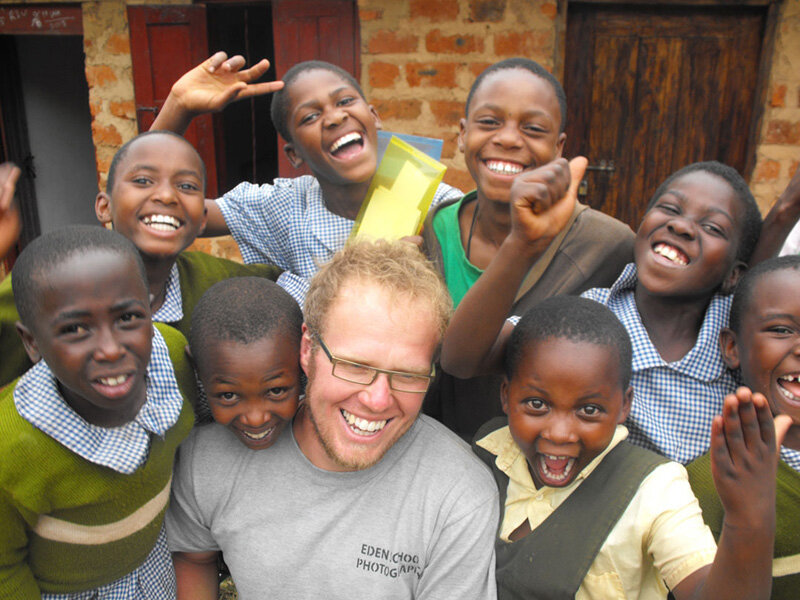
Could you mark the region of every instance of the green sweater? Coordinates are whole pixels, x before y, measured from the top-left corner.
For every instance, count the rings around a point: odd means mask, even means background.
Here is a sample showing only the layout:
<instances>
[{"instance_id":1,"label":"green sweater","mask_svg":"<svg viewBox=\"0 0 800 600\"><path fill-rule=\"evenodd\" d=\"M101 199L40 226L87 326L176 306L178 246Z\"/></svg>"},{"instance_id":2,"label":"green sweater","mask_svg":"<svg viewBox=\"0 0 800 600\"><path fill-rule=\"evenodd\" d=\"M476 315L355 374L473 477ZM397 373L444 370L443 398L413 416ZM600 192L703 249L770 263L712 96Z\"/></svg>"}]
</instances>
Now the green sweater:
<instances>
[{"instance_id":1,"label":"green sweater","mask_svg":"<svg viewBox=\"0 0 800 600\"><path fill-rule=\"evenodd\" d=\"M261 264L246 265L194 251L181 253L176 259L182 296L183 317L179 322L167 323L188 337L191 324L191 315L195 306L205 291L215 283L231 277L257 276L276 280L282 270L274 266ZM0 282L0 361L0 389L27 371L32 365L26 354L15 328L15 324L19 318L14 302L10 275Z\"/></svg>"},{"instance_id":2,"label":"green sweater","mask_svg":"<svg viewBox=\"0 0 800 600\"><path fill-rule=\"evenodd\" d=\"M188 434L193 424L193 411L190 403L185 401L178 420L163 438L152 436L147 460L135 473L126 475L83 459L32 425L18 414L13 399L15 383L0 391L0 563L0 597L21 600L40 597L40 593L70 593L92 589L113 582L134 570L144 561L154 546L162 525L177 446ZM185 399L195 400L195 380L184 351L186 340L179 332L158 323L158 328L167 343L179 386Z\"/></svg>"},{"instance_id":3,"label":"green sweater","mask_svg":"<svg viewBox=\"0 0 800 600\"><path fill-rule=\"evenodd\" d=\"M800 474L782 461L778 463L776 497L776 526L771 599L776 600L796 600L800 595ZM705 454L687 466L690 482L702 508L704 519L718 541L721 533L724 516L724 511L714 485L710 467L710 454Z\"/></svg>"}]
</instances>

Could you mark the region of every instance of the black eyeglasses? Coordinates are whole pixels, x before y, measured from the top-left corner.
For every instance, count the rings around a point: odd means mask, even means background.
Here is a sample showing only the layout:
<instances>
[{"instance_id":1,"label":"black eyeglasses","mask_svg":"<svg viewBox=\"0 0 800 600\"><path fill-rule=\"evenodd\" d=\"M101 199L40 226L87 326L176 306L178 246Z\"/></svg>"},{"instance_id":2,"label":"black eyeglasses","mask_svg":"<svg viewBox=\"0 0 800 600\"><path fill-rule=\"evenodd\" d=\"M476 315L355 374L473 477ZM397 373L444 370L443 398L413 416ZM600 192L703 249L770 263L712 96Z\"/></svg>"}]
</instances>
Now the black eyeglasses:
<instances>
[{"instance_id":1,"label":"black eyeglasses","mask_svg":"<svg viewBox=\"0 0 800 600\"><path fill-rule=\"evenodd\" d=\"M430 381L435 374L435 368L432 364L430 375L425 375L391 370L381 369L355 362L335 357L330 351L318 334L312 334L318 341L323 351L332 364L332 375L340 379L353 383L364 385L371 385L380 373L387 373L390 388L395 391L413 393L425 393L429 387Z\"/></svg>"}]
</instances>

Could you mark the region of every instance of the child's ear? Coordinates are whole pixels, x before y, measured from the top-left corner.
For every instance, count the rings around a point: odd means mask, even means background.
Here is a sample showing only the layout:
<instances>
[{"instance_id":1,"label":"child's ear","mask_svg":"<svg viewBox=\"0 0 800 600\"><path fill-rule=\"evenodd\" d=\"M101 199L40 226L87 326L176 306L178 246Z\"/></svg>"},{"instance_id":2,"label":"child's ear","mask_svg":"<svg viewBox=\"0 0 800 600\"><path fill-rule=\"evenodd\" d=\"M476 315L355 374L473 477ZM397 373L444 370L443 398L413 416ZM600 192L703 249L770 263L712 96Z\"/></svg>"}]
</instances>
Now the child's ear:
<instances>
[{"instance_id":1,"label":"child's ear","mask_svg":"<svg viewBox=\"0 0 800 600\"><path fill-rule=\"evenodd\" d=\"M29 329L18 320L15 324L16 329L21 338L25 350L31 362L35 363L39 362L42 358L35 340Z\"/></svg>"},{"instance_id":2,"label":"child's ear","mask_svg":"<svg viewBox=\"0 0 800 600\"><path fill-rule=\"evenodd\" d=\"M206 205L204 204L204 211L202 223L198 231L197 236L198 237L202 235L206 228L208 219L208 209ZM188 347L187 345L187 349L188 351ZM205 199L204 202L205 203Z\"/></svg>"},{"instance_id":3,"label":"child's ear","mask_svg":"<svg viewBox=\"0 0 800 600\"><path fill-rule=\"evenodd\" d=\"M382 122L379 115L377 111L374 107L373 105L369 105L369 110L372 115L377 129L382 129Z\"/></svg>"},{"instance_id":4,"label":"child's ear","mask_svg":"<svg viewBox=\"0 0 800 600\"><path fill-rule=\"evenodd\" d=\"M726 366L731 369L735 369L739 368L740 364L736 334L729 328L721 329L719 341L721 354Z\"/></svg>"},{"instance_id":5,"label":"child's ear","mask_svg":"<svg viewBox=\"0 0 800 600\"><path fill-rule=\"evenodd\" d=\"M300 168L304 162L302 158L297 153L292 143L288 143L284 145L283 150L285 154L291 165L295 168Z\"/></svg>"},{"instance_id":6,"label":"child's ear","mask_svg":"<svg viewBox=\"0 0 800 600\"><path fill-rule=\"evenodd\" d=\"M309 373L309 367L311 359L312 342L311 337L311 332L305 323L302 324L302 334L300 346L300 365L307 377Z\"/></svg>"},{"instance_id":7,"label":"child's ear","mask_svg":"<svg viewBox=\"0 0 800 600\"><path fill-rule=\"evenodd\" d=\"M188 360L193 369L196 371L196 363L195 359L192 354L190 346L187 344L185 347L185 353Z\"/></svg>"},{"instance_id":8,"label":"child's ear","mask_svg":"<svg viewBox=\"0 0 800 600\"><path fill-rule=\"evenodd\" d=\"M737 260L732 267L730 271L720 288L720 293L724 295L732 293L735 288L738 281L747 269L747 265L742 261Z\"/></svg>"},{"instance_id":9,"label":"child's ear","mask_svg":"<svg viewBox=\"0 0 800 600\"><path fill-rule=\"evenodd\" d=\"M508 388L509 382L507 376L504 376L501 386L500 392L501 394L501 403L503 411L507 416L509 412L508 397Z\"/></svg>"},{"instance_id":10,"label":"child's ear","mask_svg":"<svg viewBox=\"0 0 800 600\"><path fill-rule=\"evenodd\" d=\"M459 124L458 147L460 152L464 154L465 144L464 139L466 127L467 122L465 118L461 118Z\"/></svg>"},{"instance_id":11,"label":"child's ear","mask_svg":"<svg viewBox=\"0 0 800 600\"><path fill-rule=\"evenodd\" d=\"M566 139L566 133L563 132L559 134L558 139L556 146L556 158L561 158L562 156L564 146Z\"/></svg>"},{"instance_id":12,"label":"child's ear","mask_svg":"<svg viewBox=\"0 0 800 600\"><path fill-rule=\"evenodd\" d=\"M99 192L96 198L95 205L95 211L98 221L104 225L106 225L112 222L111 207L110 209L111 200L107 193L103 192Z\"/></svg>"},{"instance_id":13,"label":"child's ear","mask_svg":"<svg viewBox=\"0 0 800 600\"><path fill-rule=\"evenodd\" d=\"M624 394L623 399L623 408L622 413L620 419L617 423L622 424L627 419L630 413L631 408L634 394L633 387L629 385Z\"/></svg>"}]
</instances>

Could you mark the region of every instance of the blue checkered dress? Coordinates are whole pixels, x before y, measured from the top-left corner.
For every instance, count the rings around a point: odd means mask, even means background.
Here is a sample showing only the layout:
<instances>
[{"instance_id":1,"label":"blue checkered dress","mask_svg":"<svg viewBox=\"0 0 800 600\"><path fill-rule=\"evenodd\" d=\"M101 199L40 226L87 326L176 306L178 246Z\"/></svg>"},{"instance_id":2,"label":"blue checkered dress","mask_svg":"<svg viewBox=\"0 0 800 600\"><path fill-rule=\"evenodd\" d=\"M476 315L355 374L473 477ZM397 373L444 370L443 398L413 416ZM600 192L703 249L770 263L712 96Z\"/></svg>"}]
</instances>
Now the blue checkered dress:
<instances>
[{"instance_id":1,"label":"blue checkered dress","mask_svg":"<svg viewBox=\"0 0 800 600\"><path fill-rule=\"evenodd\" d=\"M19 381L13 392L15 405L19 414L33 425L69 449L90 462L108 467L120 473L131 474L147 460L151 433L161 437L177 422L183 401L176 379L166 343L158 330L154 329L152 352L147 371L147 399L134 421L117 428L103 428L88 423L68 406L59 392L52 372L44 361L37 363ZM91 599L114 600L170 600L175 598L175 576L163 528L156 545L140 568L110 584L85 592L70 594L43 594L43 600L86 600Z\"/></svg>"},{"instance_id":2,"label":"blue checkered dress","mask_svg":"<svg viewBox=\"0 0 800 600\"><path fill-rule=\"evenodd\" d=\"M782 445L780 452L780 459L797 472L800 473L800 451L796 450L783 446Z\"/></svg>"},{"instance_id":3,"label":"blue checkered dress","mask_svg":"<svg viewBox=\"0 0 800 600\"><path fill-rule=\"evenodd\" d=\"M630 433L628 440L635 444L655 451L684 465L706 452L710 446L711 424L714 416L721 413L724 396L736 390L737 382L734 374L724 364L719 348L719 332L728 324L731 296L714 295L709 305L695 345L682 359L669 363L663 360L649 338L635 304L634 291L637 280L635 264L628 264L611 288L595 288L584 292L583 296L597 301L609 307L626 327L633 345L633 377L634 398L630 416L626 424Z\"/></svg>"},{"instance_id":4,"label":"blue checkered dress","mask_svg":"<svg viewBox=\"0 0 800 600\"><path fill-rule=\"evenodd\" d=\"M152 316L153 322L168 323L166 324L175 323L183 319L183 312L181 291L179 273L177 264L173 264L166 283L166 291L164 300L162 305Z\"/></svg>"},{"instance_id":5,"label":"blue checkered dress","mask_svg":"<svg viewBox=\"0 0 800 600\"><path fill-rule=\"evenodd\" d=\"M302 307L311 278L321 264L327 262L336 251L343 247L355 222L334 214L326 208L319 183L312 175L288 179L278 178L271 184L258 185L249 183L242 183L216 201L246 263L272 263L285 270L276 281L293 296ZM440 184L433 201L434 205L447 198L461 198L462 192L445 184Z\"/></svg>"}]
</instances>

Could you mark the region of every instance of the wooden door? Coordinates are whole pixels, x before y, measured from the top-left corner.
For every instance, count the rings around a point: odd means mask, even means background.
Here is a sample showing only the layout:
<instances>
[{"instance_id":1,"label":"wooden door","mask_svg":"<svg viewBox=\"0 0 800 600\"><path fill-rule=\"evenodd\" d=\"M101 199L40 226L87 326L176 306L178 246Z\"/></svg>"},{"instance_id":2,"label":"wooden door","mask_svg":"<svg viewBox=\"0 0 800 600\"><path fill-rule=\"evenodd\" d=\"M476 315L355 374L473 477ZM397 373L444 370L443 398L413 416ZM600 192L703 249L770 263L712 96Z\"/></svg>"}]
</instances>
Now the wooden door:
<instances>
[{"instance_id":1,"label":"wooden door","mask_svg":"<svg viewBox=\"0 0 800 600\"><path fill-rule=\"evenodd\" d=\"M273 4L273 23L275 46L274 61L277 77L281 78L291 66L299 62L309 60L322 60L338 65L359 79L359 62L357 53L360 46L356 4L353 0L276 0ZM291 166L282 149L285 143L279 136L278 142L279 172L282 177L291 177L310 172L307 168L297 169Z\"/></svg>"},{"instance_id":2,"label":"wooden door","mask_svg":"<svg viewBox=\"0 0 800 600\"><path fill-rule=\"evenodd\" d=\"M180 76L208 57L205 7L201 5L186 6L128 6L133 74L137 117L140 132L149 129L168 95L172 85ZM186 139L195 146L205 163L207 172L207 197L218 196L217 174L215 158L215 141L213 119L211 115L204 115L194 119L185 134Z\"/></svg>"},{"instance_id":3,"label":"wooden door","mask_svg":"<svg viewBox=\"0 0 800 600\"><path fill-rule=\"evenodd\" d=\"M583 154L589 158L587 203L637 228L651 194L670 173L694 161L717 159L743 172L747 164L749 139L753 117L766 11L765 7L738 7L734 8L675 6L668 7L629 6L569 3L564 79L569 107L565 155Z\"/></svg>"}]
</instances>

